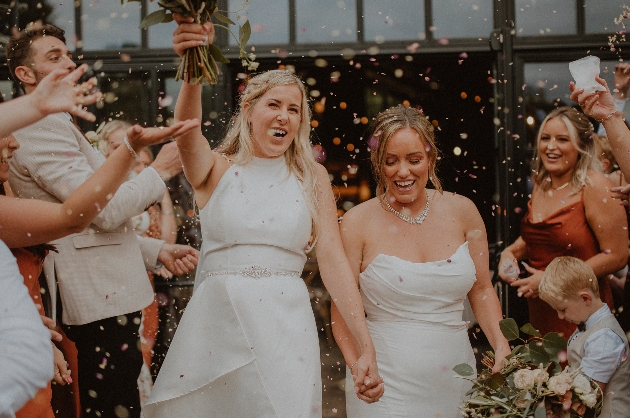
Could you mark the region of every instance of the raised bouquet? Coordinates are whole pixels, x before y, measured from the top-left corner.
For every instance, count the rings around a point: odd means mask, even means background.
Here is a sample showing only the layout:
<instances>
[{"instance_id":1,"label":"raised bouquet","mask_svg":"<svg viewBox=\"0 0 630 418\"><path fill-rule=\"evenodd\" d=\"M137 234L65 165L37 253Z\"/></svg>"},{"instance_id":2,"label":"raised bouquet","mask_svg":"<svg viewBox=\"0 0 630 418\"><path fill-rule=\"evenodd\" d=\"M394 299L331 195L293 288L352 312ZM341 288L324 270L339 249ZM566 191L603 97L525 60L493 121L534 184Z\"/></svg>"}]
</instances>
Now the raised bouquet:
<instances>
[{"instance_id":1,"label":"raised bouquet","mask_svg":"<svg viewBox=\"0 0 630 418\"><path fill-rule=\"evenodd\" d=\"M508 317L500 322L501 331L509 341L519 340L524 343L514 347L511 354L507 356L500 372L493 375L494 353L490 351L483 355L482 363L487 367L474 379L475 371L468 364L461 364L452 369L461 377L471 381L474 385L467 395L470 396L460 408L462 416L471 418L492 417L523 417L548 418L597 417L601 410L603 396L600 387L578 369L571 371L561 369L559 355L566 355L566 341L557 333L548 333L544 337L528 323L519 330L528 335L527 339L521 339L517 323Z\"/></svg>"},{"instance_id":2,"label":"raised bouquet","mask_svg":"<svg viewBox=\"0 0 630 418\"><path fill-rule=\"evenodd\" d=\"M140 28L146 28L154 24L172 22L174 13L187 17L193 17L196 23L203 24L211 20L212 15L219 21L215 26L228 30L238 42L240 52L239 57L245 67L252 71L257 69L258 63L254 62L255 55L246 53L245 48L251 34L251 26L247 20L239 29L238 37L231 31L227 25L237 25L232 20L218 12L217 0L158 0L158 5L162 8L146 16L140 24ZM220 72L216 62L228 63L229 61L218 47L212 44L207 44L187 49L176 75L176 80L181 79L188 83L195 84L216 84L218 75ZM140 0L128 0L132 1L142 1ZM249 0L244 0L246 4Z\"/></svg>"}]
</instances>

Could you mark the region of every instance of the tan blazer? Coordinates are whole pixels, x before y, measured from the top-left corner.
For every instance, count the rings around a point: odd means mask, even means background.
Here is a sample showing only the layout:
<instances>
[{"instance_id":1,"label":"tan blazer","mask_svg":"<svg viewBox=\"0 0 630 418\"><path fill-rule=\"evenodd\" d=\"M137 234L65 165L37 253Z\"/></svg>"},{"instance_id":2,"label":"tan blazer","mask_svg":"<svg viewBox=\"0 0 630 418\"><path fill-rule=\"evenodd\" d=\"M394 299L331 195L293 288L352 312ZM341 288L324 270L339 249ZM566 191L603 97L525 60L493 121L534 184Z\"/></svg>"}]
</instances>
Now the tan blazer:
<instances>
[{"instance_id":1,"label":"tan blazer","mask_svg":"<svg viewBox=\"0 0 630 418\"><path fill-rule=\"evenodd\" d=\"M130 218L141 213L164 195L165 187L164 183L153 169L147 169L131 180L125 182L86 230L54 241L59 253L50 253L43 264L53 306L53 319L56 314L56 284L58 283L63 309L62 322L69 325L79 325L139 310L149 305L153 299L153 292L145 270L154 270L157 263L157 258L164 241L138 237L134 231ZM103 164L104 157L94 149L64 112L48 116L36 123L13 133L21 147L14 152L10 164L10 185L15 195L22 198L31 198L54 202L62 202Z\"/></svg>"}]
</instances>

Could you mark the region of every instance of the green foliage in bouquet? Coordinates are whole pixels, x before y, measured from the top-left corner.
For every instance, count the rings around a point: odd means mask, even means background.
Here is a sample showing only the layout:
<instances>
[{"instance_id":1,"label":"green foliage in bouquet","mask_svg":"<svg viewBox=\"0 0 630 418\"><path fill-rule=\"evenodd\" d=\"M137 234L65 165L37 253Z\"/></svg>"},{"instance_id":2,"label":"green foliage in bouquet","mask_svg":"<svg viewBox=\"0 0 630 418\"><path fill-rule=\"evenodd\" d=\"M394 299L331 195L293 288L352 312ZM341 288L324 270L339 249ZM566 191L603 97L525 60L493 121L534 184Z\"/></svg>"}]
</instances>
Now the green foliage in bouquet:
<instances>
[{"instance_id":1,"label":"green foliage in bouquet","mask_svg":"<svg viewBox=\"0 0 630 418\"><path fill-rule=\"evenodd\" d=\"M226 16L218 13L217 0L158 0L158 5L162 8L146 16L140 24L141 29L160 23L167 23L173 21L173 14L176 13L186 17L193 17L196 23L203 24L210 21L212 16L221 23L215 23L214 27L218 27L228 30L238 42L240 52L239 56L244 66L253 71L257 69L258 63L254 62L255 55L247 53L245 49L251 34L251 27L248 20L240 27L238 37L231 31L227 25L237 25ZM195 84L216 84L218 74L220 73L217 62L228 63L229 61L218 47L212 44L207 44L187 49L176 75L176 80L181 79L188 83ZM127 0L129 1L140 1L142 0Z\"/></svg>"},{"instance_id":2,"label":"green foliage in bouquet","mask_svg":"<svg viewBox=\"0 0 630 418\"><path fill-rule=\"evenodd\" d=\"M495 417L569 418L576 417L597 417L602 407L602 393L600 387L578 369L572 371L562 370L558 356L566 350L566 341L557 333L549 333L543 336L528 323L520 328L521 332L528 335L527 339L522 339L516 322L510 317L499 322L502 333L510 341L519 340L524 343L514 347L511 354L507 356L499 373L491 373L494 362L494 353L490 351L484 354L482 361L486 368L474 379L475 371L466 363L455 366L453 370L462 378L469 380L474 384L467 394L469 397L460 408L462 416L470 418Z\"/></svg>"}]
</instances>

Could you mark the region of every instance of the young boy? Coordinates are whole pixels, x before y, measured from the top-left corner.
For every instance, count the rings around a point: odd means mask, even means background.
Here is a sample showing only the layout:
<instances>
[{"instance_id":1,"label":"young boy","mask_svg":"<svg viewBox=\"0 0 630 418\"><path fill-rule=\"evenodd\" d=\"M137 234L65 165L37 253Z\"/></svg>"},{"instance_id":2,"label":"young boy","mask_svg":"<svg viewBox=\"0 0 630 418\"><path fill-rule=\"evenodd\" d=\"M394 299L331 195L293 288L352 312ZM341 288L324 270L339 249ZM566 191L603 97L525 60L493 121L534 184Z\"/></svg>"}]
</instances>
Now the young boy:
<instances>
[{"instance_id":1,"label":"young boy","mask_svg":"<svg viewBox=\"0 0 630 418\"><path fill-rule=\"evenodd\" d=\"M612 418L630 417L630 361L626 361L629 348L627 337L607 305L601 301L597 279L590 266L576 257L556 257L547 267L539 286L539 297L550 305L557 311L559 318L579 325L568 341L568 359L571 370L581 366L583 373L599 384L604 394L602 411L599 417Z\"/></svg>"}]
</instances>

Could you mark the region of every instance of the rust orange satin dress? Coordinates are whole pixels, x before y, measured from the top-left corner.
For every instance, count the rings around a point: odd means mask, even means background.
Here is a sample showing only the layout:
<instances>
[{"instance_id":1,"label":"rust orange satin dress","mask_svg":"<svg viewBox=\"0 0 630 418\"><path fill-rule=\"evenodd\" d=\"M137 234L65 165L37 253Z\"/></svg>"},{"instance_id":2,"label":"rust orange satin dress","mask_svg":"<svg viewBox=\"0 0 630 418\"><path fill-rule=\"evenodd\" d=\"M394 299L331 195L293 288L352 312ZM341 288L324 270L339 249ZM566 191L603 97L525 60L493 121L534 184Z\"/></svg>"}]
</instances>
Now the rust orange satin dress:
<instances>
[{"instance_id":1,"label":"rust orange satin dress","mask_svg":"<svg viewBox=\"0 0 630 418\"><path fill-rule=\"evenodd\" d=\"M532 222L531 198L528 204L528 212L522 222L521 227L521 236L525 242L529 260L529 266L543 271L556 256L572 256L585 261L599 253L600 249L596 238L587 222L584 205L582 199L556 211L541 222L537 223ZM568 339L575 329L576 325L560 319L554 309L539 298L528 298L528 302L530 323L544 335L549 332L558 332ZM601 299L613 310L613 300L610 286L606 278L598 278Z\"/></svg>"},{"instance_id":2,"label":"rust orange satin dress","mask_svg":"<svg viewBox=\"0 0 630 418\"><path fill-rule=\"evenodd\" d=\"M19 269L24 278L24 282L34 303L39 304L39 309L40 315L44 315L43 305L41 301L41 295L39 281L39 276L42 268L43 260L39 257L24 248L11 249L12 253L16 257ZM52 393L50 381L47 387L37 392L35 396L24 405L20 410L16 412L16 418L55 418L51 404Z\"/></svg>"}]
</instances>

